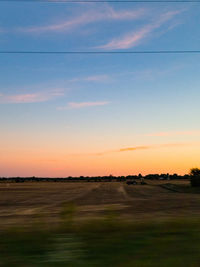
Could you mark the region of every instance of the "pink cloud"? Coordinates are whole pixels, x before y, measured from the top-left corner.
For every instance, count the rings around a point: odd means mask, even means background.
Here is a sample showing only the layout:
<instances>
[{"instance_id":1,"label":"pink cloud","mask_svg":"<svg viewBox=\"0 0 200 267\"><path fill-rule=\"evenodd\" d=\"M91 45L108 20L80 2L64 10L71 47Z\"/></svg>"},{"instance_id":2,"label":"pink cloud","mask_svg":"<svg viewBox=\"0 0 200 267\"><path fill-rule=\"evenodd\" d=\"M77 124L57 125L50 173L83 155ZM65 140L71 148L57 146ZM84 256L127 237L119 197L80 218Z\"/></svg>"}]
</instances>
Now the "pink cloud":
<instances>
[{"instance_id":1,"label":"pink cloud","mask_svg":"<svg viewBox=\"0 0 200 267\"><path fill-rule=\"evenodd\" d=\"M144 39L148 36L155 30L161 27L163 24L182 12L182 10L180 11L172 11L162 14L159 18L159 19L151 23L146 25L140 29L138 31L129 33L122 37L115 39L112 40L106 44L98 47L98 48L107 49L111 49L109 50L116 49L127 49L136 46Z\"/></svg>"},{"instance_id":2,"label":"pink cloud","mask_svg":"<svg viewBox=\"0 0 200 267\"><path fill-rule=\"evenodd\" d=\"M59 32L70 30L75 27L79 25L86 24L92 21L92 17L88 17L85 13L84 15L59 23L42 26L38 26L23 28L19 28L18 30L22 32L33 33L34 33L53 32L51 31L56 32L61 31Z\"/></svg>"},{"instance_id":3,"label":"pink cloud","mask_svg":"<svg viewBox=\"0 0 200 267\"><path fill-rule=\"evenodd\" d=\"M137 19L145 15L146 14L146 10L142 8L135 10L127 10L115 11L112 7L108 6L107 5L107 9L102 13L100 17L103 19L105 19L103 18L110 20L108 19L115 20L128 20Z\"/></svg>"},{"instance_id":4,"label":"pink cloud","mask_svg":"<svg viewBox=\"0 0 200 267\"><path fill-rule=\"evenodd\" d=\"M42 102L47 100L46 97L42 96L38 94L19 94L15 95L1 95L0 98L0 103L27 103Z\"/></svg>"},{"instance_id":5,"label":"pink cloud","mask_svg":"<svg viewBox=\"0 0 200 267\"><path fill-rule=\"evenodd\" d=\"M44 102L48 101L54 98L59 96L63 96L64 93L60 90L56 89L50 92L43 92L24 94L20 94L10 95L0 94L0 103L29 103Z\"/></svg>"},{"instance_id":6,"label":"pink cloud","mask_svg":"<svg viewBox=\"0 0 200 267\"><path fill-rule=\"evenodd\" d=\"M68 31L73 29L76 27L80 26L99 21L110 20L130 20L137 19L145 15L146 11L145 9L129 10L117 11L112 8L108 6L105 9L105 7L101 10L100 11L92 10L88 12L73 18L57 23L41 26L37 26L20 28L16 29L21 32L34 33L53 32L57 32Z\"/></svg>"},{"instance_id":7,"label":"pink cloud","mask_svg":"<svg viewBox=\"0 0 200 267\"><path fill-rule=\"evenodd\" d=\"M59 107L56 109L60 110L73 109L78 109L87 107L102 106L107 105L111 102L105 101L101 101L103 102L77 102L79 103L75 102L71 102L67 104L69 105L63 107Z\"/></svg>"},{"instance_id":8,"label":"pink cloud","mask_svg":"<svg viewBox=\"0 0 200 267\"><path fill-rule=\"evenodd\" d=\"M200 135L200 130L194 130L192 131L176 131L172 132L174 131L168 132L162 132L147 134L145 136L159 137L172 136L193 136L197 135L196 136Z\"/></svg>"}]
</instances>

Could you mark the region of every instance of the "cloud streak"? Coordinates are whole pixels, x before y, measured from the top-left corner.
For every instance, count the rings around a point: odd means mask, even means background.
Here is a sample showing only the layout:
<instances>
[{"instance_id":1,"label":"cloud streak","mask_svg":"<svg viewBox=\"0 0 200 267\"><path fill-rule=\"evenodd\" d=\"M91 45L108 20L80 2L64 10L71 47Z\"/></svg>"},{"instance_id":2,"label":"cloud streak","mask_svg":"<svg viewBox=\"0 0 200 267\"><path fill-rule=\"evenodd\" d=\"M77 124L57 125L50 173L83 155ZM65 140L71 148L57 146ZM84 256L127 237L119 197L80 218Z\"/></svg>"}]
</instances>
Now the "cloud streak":
<instances>
[{"instance_id":1,"label":"cloud streak","mask_svg":"<svg viewBox=\"0 0 200 267\"><path fill-rule=\"evenodd\" d=\"M126 35L116 39L114 39L110 41L106 44L98 47L97 48L113 50L116 49L127 49L138 45L143 40L148 37L151 33L157 29L159 29L162 25L170 20L174 17L182 12L182 10L178 10L176 11L170 11L163 14L155 21L148 24L147 24L138 30L127 34Z\"/></svg>"},{"instance_id":2,"label":"cloud streak","mask_svg":"<svg viewBox=\"0 0 200 267\"><path fill-rule=\"evenodd\" d=\"M97 21L114 20L131 20L138 19L144 16L146 12L146 10L142 8L135 10L127 10L117 11L112 8L113 7L108 6L107 7L99 11L94 10L88 11L88 12L61 22L46 25L42 26L24 27L19 28L16 30L21 32L28 33L34 33L55 32L62 32L69 31L79 26L82 26L90 23L99 22Z\"/></svg>"},{"instance_id":3,"label":"cloud streak","mask_svg":"<svg viewBox=\"0 0 200 267\"><path fill-rule=\"evenodd\" d=\"M32 103L45 102L57 97L63 96L64 94L64 92L60 89L54 89L54 90L47 92L28 93L24 94L14 94L12 95L0 94L0 104L15 104L28 103Z\"/></svg>"},{"instance_id":4,"label":"cloud streak","mask_svg":"<svg viewBox=\"0 0 200 267\"><path fill-rule=\"evenodd\" d=\"M93 82L105 82L110 80L112 78L108 75L104 74L103 75L99 75L89 76L85 78L84 77L84 81Z\"/></svg>"},{"instance_id":5,"label":"cloud streak","mask_svg":"<svg viewBox=\"0 0 200 267\"><path fill-rule=\"evenodd\" d=\"M107 105L111 102L107 101L98 101L96 102L71 102L66 105L68 106L60 107L56 108L59 110L76 109L91 107L102 106Z\"/></svg>"},{"instance_id":6,"label":"cloud streak","mask_svg":"<svg viewBox=\"0 0 200 267\"><path fill-rule=\"evenodd\" d=\"M154 145L138 146L122 148L117 150L113 150L107 151L97 153L89 154L91 155L102 156L107 154L116 153L130 152L134 152L140 150L158 149L161 148L167 148L182 147L187 146L192 144L189 143L171 143L167 144L162 144Z\"/></svg>"},{"instance_id":7,"label":"cloud streak","mask_svg":"<svg viewBox=\"0 0 200 267\"><path fill-rule=\"evenodd\" d=\"M145 136L160 137L176 136L199 136L200 134L200 130L195 130L191 131L178 131L164 132L160 132L148 134L145 134Z\"/></svg>"},{"instance_id":8,"label":"cloud streak","mask_svg":"<svg viewBox=\"0 0 200 267\"><path fill-rule=\"evenodd\" d=\"M85 77L80 77L74 78L69 80L69 82L107 82L112 80L112 76L110 75L105 74L102 74L98 75L93 75Z\"/></svg>"}]
</instances>

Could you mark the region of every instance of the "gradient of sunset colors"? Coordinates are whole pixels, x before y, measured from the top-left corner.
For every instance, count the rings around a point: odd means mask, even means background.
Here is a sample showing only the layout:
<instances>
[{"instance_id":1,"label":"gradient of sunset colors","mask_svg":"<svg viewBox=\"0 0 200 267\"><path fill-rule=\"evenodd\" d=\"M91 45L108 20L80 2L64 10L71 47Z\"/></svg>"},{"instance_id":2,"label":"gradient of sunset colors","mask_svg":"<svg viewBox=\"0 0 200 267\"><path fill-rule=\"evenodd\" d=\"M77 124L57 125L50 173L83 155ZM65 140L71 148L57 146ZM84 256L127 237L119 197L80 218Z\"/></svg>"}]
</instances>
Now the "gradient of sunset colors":
<instances>
[{"instance_id":1,"label":"gradient of sunset colors","mask_svg":"<svg viewBox=\"0 0 200 267\"><path fill-rule=\"evenodd\" d=\"M191 167L200 167L200 54L131 54L105 55L101 54L91 55L8 55L0 54L0 176L40 176L59 177L87 175L119 175L157 173L187 173ZM196 3L108 3L50 3L0 2L0 50L51 51L130 51L153 50L200 50L199 18L200 4Z\"/></svg>"}]
</instances>

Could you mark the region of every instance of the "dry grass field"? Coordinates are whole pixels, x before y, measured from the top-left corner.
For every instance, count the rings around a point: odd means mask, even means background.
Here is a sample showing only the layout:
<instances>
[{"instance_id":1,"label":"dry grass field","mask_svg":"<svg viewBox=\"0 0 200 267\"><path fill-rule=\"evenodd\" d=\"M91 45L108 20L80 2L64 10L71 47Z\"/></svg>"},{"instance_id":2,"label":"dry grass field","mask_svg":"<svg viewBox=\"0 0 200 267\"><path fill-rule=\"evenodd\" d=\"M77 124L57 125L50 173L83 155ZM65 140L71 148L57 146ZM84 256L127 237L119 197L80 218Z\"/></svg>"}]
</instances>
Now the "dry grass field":
<instances>
[{"instance_id":1,"label":"dry grass field","mask_svg":"<svg viewBox=\"0 0 200 267\"><path fill-rule=\"evenodd\" d=\"M122 218L138 220L151 219L156 220L178 217L199 216L200 198L200 194L191 192L177 192L161 186L167 181L147 181L148 185L128 185L123 182L89 183L88 182L56 183L44 182L39 183L35 182L19 183L0 183L0 224L6 226L18 223L31 223L39 217L53 224L58 222L63 208L68 203L73 203L75 207L74 219L79 220L83 220L89 218L98 218L105 215L108 211L112 211ZM189 181L170 181L170 184L175 184L177 187L182 186L189 187Z\"/></svg>"},{"instance_id":2,"label":"dry grass field","mask_svg":"<svg viewBox=\"0 0 200 267\"><path fill-rule=\"evenodd\" d=\"M13 266L18 267L26 266L35 267L63 266L98 267L104 266L131 267L167 267L171 266L182 267L198 267L200 260L200 222L199 218L200 196L199 190L191 188L188 181L147 181L148 185L128 185L124 182L76 182L70 183L48 182L0 183L0 266L7 267Z\"/></svg>"}]
</instances>

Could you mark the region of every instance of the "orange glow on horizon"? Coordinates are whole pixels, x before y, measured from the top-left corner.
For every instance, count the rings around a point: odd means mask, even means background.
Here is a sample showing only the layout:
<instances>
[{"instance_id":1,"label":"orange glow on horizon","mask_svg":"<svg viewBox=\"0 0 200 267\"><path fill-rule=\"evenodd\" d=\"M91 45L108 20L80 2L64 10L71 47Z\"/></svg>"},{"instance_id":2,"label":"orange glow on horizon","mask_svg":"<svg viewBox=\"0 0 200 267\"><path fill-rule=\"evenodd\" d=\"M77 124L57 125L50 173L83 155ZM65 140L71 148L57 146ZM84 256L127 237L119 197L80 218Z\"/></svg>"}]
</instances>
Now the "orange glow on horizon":
<instances>
[{"instance_id":1,"label":"orange glow on horizon","mask_svg":"<svg viewBox=\"0 0 200 267\"><path fill-rule=\"evenodd\" d=\"M162 147L155 149L141 149L130 151L124 151L119 153L101 154L103 155L81 154L77 155L60 153L51 151L52 152L23 151L17 153L9 154L5 152L0 156L1 166L1 176L32 176L55 177L78 176L85 175L83 176L108 175L112 174L115 175L125 175L143 173L141 174L158 173L173 173L184 174L189 172L190 168L199 166L200 151L199 146L182 146L172 147ZM50 157L49 155L55 155Z\"/></svg>"}]
</instances>

